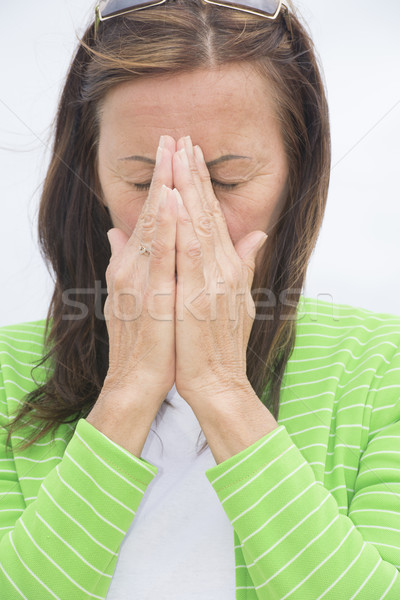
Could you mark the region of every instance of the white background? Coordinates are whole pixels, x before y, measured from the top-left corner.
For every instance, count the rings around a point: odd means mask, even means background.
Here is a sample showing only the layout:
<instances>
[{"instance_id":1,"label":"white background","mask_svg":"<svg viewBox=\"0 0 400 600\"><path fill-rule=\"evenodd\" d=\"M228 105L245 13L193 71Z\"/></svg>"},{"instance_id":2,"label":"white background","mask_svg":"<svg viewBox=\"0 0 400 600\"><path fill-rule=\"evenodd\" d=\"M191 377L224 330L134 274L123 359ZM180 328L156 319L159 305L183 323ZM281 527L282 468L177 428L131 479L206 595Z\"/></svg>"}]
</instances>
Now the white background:
<instances>
[{"instance_id":1,"label":"white background","mask_svg":"<svg viewBox=\"0 0 400 600\"><path fill-rule=\"evenodd\" d=\"M400 314L400 196L398 182L400 159L400 80L399 71L400 49L400 3L396 0L387 0L383 3L370 0L348 0L340 3L329 0L298 0L297 4L309 26L322 61L330 105L333 148L332 176L326 215L317 246L310 264L304 291L305 295L366 308L374 311ZM64 78L76 44L76 36L82 34L94 6L93 0L21 0L0 3L0 166L1 206L0 233L1 267L0 326L44 318L50 301L53 284L38 250L36 228L36 220L41 188L49 158L48 146L52 131L51 127Z\"/></svg>"}]
</instances>

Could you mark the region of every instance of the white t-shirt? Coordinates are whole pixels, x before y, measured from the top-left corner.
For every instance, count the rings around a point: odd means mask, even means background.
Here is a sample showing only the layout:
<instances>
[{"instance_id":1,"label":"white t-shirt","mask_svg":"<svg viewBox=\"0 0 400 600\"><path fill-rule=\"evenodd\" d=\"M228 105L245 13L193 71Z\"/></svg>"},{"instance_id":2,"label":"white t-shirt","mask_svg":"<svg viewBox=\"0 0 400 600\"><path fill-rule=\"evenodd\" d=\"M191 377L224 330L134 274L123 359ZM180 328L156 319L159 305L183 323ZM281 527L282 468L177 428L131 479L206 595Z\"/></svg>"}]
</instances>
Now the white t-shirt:
<instances>
[{"instance_id":1,"label":"white t-shirt","mask_svg":"<svg viewBox=\"0 0 400 600\"><path fill-rule=\"evenodd\" d=\"M197 444L198 436L201 430L198 420L190 407L177 392L174 384L167 397L174 407L163 404L152 425L141 455L145 459L158 467L158 474L148 486L131 526L122 543L106 600L235 600L235 589L234 530L214 490L205 476L205 471L216 464L210 448L197 455L205 439L203 432Z\"/></svg>"}]
</instances>

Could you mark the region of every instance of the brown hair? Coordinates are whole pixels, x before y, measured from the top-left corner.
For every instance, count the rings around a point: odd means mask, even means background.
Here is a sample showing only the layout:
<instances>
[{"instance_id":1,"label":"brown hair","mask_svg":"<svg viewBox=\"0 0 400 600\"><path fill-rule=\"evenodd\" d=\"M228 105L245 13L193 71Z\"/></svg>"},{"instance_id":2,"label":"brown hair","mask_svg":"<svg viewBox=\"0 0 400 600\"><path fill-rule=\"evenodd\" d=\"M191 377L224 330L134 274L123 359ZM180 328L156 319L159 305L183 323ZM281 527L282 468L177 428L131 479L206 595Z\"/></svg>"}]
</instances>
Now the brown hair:
<instances>
[{"instance_id":1,"label":"brown hair","mask_svg":"<svg viewBox=\"0 0 400 600\"><path fill-rule=\"evenodd\" d=\"M96 42L93 22L83 35L69 69L57 112L52 157L43 188L38 223L40 247L45 260L54 272L55 288L48 312L45 333L45 354L39 365L47 361L52 365L51 376L28 395L10 425L8 442L12 431L26 422L35 424L34 434L21 445L23 449L62 423L73 422L89 413L101 390L108 368L108 335L103 313L106 288L105 273L111 256L106 233L113 226L107 209L101 201L101 191L96 168L99 131L98 107L110 88L124 81L248 61L264 79L272 83L289 166L287 200L280 217L273 227L263 251L262 267L255 273L252 292L257 311L247 349L247 376L256 393L274 416L278 418L281 381L295 342L297 308L309 260L316 243L323 217L328 190L331 158L329 119L325 93L312 41L292 6L290 12L283 10L275 21L204 3L200 0L177 0L162 5L120 16L101 23ZM279 302L263 311L260 300L266 291ZM75 303L65 302L65 292L74 289ZM83 313L76 313L77 302L86 307Z\"/></svg>"}]
</instances>

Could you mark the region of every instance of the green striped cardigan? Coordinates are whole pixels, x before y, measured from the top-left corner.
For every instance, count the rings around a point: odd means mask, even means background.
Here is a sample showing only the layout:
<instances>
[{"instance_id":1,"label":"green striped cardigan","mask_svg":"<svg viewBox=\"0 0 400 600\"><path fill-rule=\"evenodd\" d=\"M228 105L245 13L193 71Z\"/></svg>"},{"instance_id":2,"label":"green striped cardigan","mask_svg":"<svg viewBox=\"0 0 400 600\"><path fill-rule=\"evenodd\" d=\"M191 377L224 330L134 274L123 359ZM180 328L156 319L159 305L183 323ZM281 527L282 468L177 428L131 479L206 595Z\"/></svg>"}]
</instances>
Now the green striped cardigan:
<instances>
[{"instance_id":1,"label":"green striped cardigan","mask_svg":"<svg viewBox=\"0 0 400 600\"><path fill-rule=\"evenodd\" d=\"M317 599L400 600L400 316L378 313L342 304L333 304L302 297L298 306L296 343L283 377L278 427L236 455L204 472L234 528L236 575L236 600L312 600ZM31 374L31 365L41 357L44 320L0 328L0 445L0 597L5 600L24 599L32 600L105 598L116 564L119 548L150 482L157 476L157 467L121 448L82 418L73 425L60 425L53 440L48 436L21 453L14 447L27 430L16 431L13 451L5 449L5 424L25 395L39 383L39 368Z\"/></svg>"}]
</instances>

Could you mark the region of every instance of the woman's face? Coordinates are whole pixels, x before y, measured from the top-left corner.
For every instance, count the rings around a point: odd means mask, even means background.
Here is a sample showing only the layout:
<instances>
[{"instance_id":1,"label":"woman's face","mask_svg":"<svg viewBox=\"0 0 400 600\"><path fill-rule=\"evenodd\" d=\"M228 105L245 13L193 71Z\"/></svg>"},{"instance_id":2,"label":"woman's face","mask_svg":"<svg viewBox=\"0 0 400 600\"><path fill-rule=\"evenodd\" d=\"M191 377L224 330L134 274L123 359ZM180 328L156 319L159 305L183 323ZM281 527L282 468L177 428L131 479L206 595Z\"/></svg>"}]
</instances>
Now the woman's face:
<instances>
[{"instance_id":1,"label":"woman's face","mask_svg":"<svg viewBox=\"0 0 400 600\"><path fill-rule=\"evenodd\" d=\"M193 144L202 148L206 162L219 162L209 167L215 193L224 214L231 239L234 244L251 231L262 230L268 233L279 217L285 200L288 168L281 131L275 115L272 96L264 80L247 65L230 64L215 70L197 70L193 72L123 83L110 90L105 99L100 117L100 130L98 168L104 203L108 208L114 226L131 235L146 198L154 167L147 159L155 159L160 136L167 134L177 140L190 134ZM143 157L143 160L126 160L132 156Z\"/></svg>"}]
</instances>

